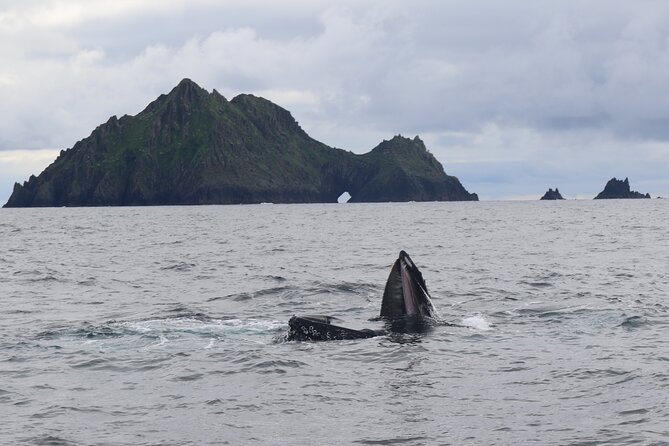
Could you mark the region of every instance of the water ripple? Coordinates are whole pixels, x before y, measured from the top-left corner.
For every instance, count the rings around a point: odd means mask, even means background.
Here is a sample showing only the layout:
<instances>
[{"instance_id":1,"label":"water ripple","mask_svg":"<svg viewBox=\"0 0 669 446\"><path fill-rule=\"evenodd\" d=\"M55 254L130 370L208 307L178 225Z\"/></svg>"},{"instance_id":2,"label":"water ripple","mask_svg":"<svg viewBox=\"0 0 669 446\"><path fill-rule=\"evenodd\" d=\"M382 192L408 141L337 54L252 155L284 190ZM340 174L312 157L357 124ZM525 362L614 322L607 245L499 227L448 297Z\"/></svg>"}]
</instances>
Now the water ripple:
<instances>
[{"instance_id":1,"label":"water ripple","mask_svg":"<svg viewBox=\"0 0 669 446\"><path fill-rule=\"evenodd\" d=\"M258 444L319 442L333 444L664 444L667 433L660 423L669 416L667 401L669 349L663 341L668 318L669 208L666 200L600 203L570 200L563 203L516 202L241 206L2 210L0 272L4 310L0 333L0 404L6 405L0 439L2 444ZM324 314L339 317L347 326L374 328L388 270L400 249L407 249L422 270L444 323L424 333L396 333L371 339L325 343L277 342L292 314Z\"/></svg>"}]
</instances>

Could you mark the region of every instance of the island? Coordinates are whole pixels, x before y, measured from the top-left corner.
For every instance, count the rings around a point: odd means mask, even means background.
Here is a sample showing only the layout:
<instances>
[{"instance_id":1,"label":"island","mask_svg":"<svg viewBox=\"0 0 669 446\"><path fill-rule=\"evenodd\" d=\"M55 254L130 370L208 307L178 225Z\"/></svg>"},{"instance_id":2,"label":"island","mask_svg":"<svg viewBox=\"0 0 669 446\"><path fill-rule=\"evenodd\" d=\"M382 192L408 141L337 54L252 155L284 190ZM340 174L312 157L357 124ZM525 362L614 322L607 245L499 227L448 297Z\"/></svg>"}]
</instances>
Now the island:
<instances>
[{"instance_id":1,"label":"island","mask_svg":"<svg viewBox=\"0 0 669 446\"><path fill-rule=\"evenodd\" d=\"M556 186L555 190L549 188L547 192L539 199L541 200L564 200L557 187Z\"/></svg>"},{"instance_id":2,"label":"island","mask_svg":"<svg viewBox=\"0 0 669 446\"><path fill-rule=\"evenodd\" d=\"M594 199L636 199L651 198L649 193L643 194L636 191L631 191L628 178L624 180L619 180L615 177L608 181L603 191L598 194Z\"/></svg>"},{"instance_id":3,"label":"island","mask_svg":"<svg viewBox=\"0 0 669 446\"><path fill-rule=\"evenodd\" d=\"M32 176L22 184L16 183L6 207L167 205L278 203L336 203L339 196L348 191L352 202L477 201L479 196L467 191L456 177L445 174L442 164L428 151L420 137L408 138L399 135L381 143L368 153L358 154L328 146L310 137L299 125L289 112L268 100L248 94L242 94L229 101L214 89L211 93L185 78L168 94L160 96L135 116L112 117L71 148L60 152L56 160L37 176Z\"/></svg>"}]
</instances>

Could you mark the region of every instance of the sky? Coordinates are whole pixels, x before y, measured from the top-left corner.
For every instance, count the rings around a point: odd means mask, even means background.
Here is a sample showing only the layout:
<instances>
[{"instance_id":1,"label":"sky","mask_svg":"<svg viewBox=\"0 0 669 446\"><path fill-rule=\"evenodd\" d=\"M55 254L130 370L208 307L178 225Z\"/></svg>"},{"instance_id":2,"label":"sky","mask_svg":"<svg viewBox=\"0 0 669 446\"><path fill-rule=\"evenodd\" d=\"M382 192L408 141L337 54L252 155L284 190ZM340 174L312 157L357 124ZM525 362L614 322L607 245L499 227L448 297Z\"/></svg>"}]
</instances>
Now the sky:
<instances>
[{"instance_id":1,"label":"sky","mask_svg":"<svg viewBox=\"0 0 669 446\"><path fill-rule=\"evenodd\" d=\"M669 3L663 0L638 0L633 2L550 0L477 1L371 0L280 0L0 0L0 202L6 202L15 182L23 182L49 165L61 149L69 148L113 115L136 114L156 97L171 90L182 78L190 78L208 91L215 89L230 99L243 92L262 96L289 110L309 135L331 146L364 153L397 134L420 137L450 175L456 175L468 190L485 200L537 199L550 187L558 187L566 198L593 198L611 177L629 178L632 189L655 196L669 196Z\"/></svg>"}]
</instances>

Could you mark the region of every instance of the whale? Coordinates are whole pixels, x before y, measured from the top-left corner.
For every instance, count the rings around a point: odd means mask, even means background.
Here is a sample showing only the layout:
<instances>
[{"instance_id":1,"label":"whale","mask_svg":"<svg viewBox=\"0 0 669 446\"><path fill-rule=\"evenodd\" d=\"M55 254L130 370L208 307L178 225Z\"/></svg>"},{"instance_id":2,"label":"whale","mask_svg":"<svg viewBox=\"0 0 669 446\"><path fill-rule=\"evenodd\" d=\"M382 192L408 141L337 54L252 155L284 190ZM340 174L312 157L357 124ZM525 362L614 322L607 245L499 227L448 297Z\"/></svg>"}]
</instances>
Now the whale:
<instances>
[{"instance_id":1,"label":"whale","mask_svg":"<svg viewBox=\"0 0 669 446\"><path fill-rule=\"evenodd\" d=\"M340 325L341 319L332 316L316 315L292 316L288 322L289 328L286 340L293 341L317 341L362 339L385 335L391 332L422 332L434 324L439 318L421 272L406 252L402 250L393 264L384 289L379 316L372 320L382 320L385 324L385 329L352 329Z\"/></svg>"}]
</instances>

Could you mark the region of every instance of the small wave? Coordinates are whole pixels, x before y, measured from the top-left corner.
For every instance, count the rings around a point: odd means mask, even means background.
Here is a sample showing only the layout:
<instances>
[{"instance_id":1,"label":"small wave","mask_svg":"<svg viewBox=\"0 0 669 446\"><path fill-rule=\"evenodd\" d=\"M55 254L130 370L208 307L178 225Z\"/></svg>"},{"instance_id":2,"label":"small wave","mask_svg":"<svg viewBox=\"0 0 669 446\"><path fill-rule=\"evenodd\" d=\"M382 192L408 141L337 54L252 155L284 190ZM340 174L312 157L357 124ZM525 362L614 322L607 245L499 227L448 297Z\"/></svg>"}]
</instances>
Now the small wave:
<instances>
[{"instance_id":1,"label":"small wave","mask_svg":"<svg viewBox=\"0 0 669 446\"><path fill-rule=\"evenodd\" d=\"M18 309L11 309L13 310L8 310L7 309L6 314L30 314L36 312L32 310Z\"/></svg>"},{"instance_id":2,"label":"small wave","mask_svg":"<svg viewBox=\"0 0 669 446\"><path fill-rule=\"evenodd\" d=\"M221 300L227 300L242 301L254 299L270 295L275 295L282 297L288 294L297 292L297 288L289 286L278 286L259 290L254 292L244 292L236 294L232 294L223 296L218 296L208 299L207 302L211 302Z\"/></svg>"},{"instance_id":3,"label":"small wave","mask_svg":"<svg viewBox=\"0 0 669 446\"><path fill-rule=\"evenodd\" d=\"M170 316L162 318L163 319L193 318L200 320L208 320L209 318L207 315L201 312L194 310L182 305L176 305L166 310L167 313L170 313ZM159 316L154 319L161 319Z\"/></svg>"},{"instance_id":4,"label":"small wave","mask_svg":"<svg viewBox=\"0 0 669 446\"><path fill-rule=\"evenodd\" d=\"M644 408L640 408L638 409L634 409L618 412L618 415L623 416L629 416L645 414L649 412L649 410Z\"/></svg>"},{"instance_id":5,"label":"small wave","mask_svg":"<svg viewBox=\"0 0 669 446\"><path fill-rule=\"evenodd\" d=\"M0 403L4 403L2 404L9 403L11 400L11 396L10 392L0 389Z\"/></svg>"},{"instance_id":6,"label":"small wave","mask_svg":"<svg viewBox=\"0 0 669 446\"><path fill-rule=\"evenodd\" d=\"M359 282L340 282L334 283L318 282L314 285L303 290L309 294L322 294L339 293L362 294L366 295L378 291L378 284Z\"/></svg>"},{"instance_id":7,"label":"small wave","mask_svg":"<svg viewBox=\"0 0 669 446\"><path fill-rule=\"evenodd\" d=\"M172 270L182 272L189 271L193 269L196 265L196 264L184 262L178 262L178 263L171 265L162 267L161 270Z\"/></svg>"},{"instance_id":8,"label":"small wave","mask_svg":"<svg viewBox=\"0 0 669 446\"><path fill-rule=\"evenodd\" d=\"M30 283L47 282L66 282L65 280L61 279L57 276L55 271L48 269L50 270L45 271L33 270L29 270L17 271L12 274L15 276L22 277L25 281Z\"/></svg>"},{"instance_id":9,"label":"small wave","mask_svg":"<svg viewBox=\"0 0 669 446\"><path fill-rule=\"evenodd\" d=\"M536 288L542 288L551 287L554 285L551 283L538 281L540 282L534 282L522 281L523 284Z\"/></svg>"},{"instance_id":10,"label":"small wave","mask_svg":"<svg viewBox=\"0 0 669 446\"><path fill-rule=\"evenodd\" d=\"M630 316L625 318L623 322L618 325L624 328L631 329L641 327L649 324L648 319L642 316L634 315L636 316Z\"/></svg>"},{"instance_id":11,"label":"small wave","mask_svg":"<svg viewBox=\"0 0 669 446\"><path fill-rule=\"evenodd\" d=\"M70 446L76 444L66 439L56 436L49 435L47 436L43 436L37 437L32 439L35 445L42 446Z\"/></svg>"},{"instance_id":12,"label":"small wave","mask_svg":"<svg viewBox=\"0 0 669 446\"><path fill-rule=\"evenodd\" d=\"M464 318L461 322L463 326L483 331L487 331L492 330L492 325L481 315L476 315L470 317Z\"/></svg>"},{"instance_id":13,"label":"small wave","mask_svg":"<svg viewBox=\"0 0 669 446\"><path fill-rule=\"evenodd\" d=\"M514 311L519 315L524 316L530 316L542 318L556 318L560 319L564 317L574 315L580 313L590 311L586 308L574 307L558 307L550 305L537 305L537 306L525 308L520 308Z\"/></svg>"},{"instance_id":14,"label":"small wave","mask_svg":"<svg viewBox=\"0 0 669 446\"><path fill-rule=\"evenodd\" d=\"M93 341L112 340L123 338L148 339L154 342L153 346L162 346L173 340L181 340L190 338L207 339L208 343L206 348L212 348L214 340L237 336L241 337L271 335L286 328L285 322L268 320L244 319L214 319L201 315L193 317L177 317L159 318L134 321L112 321L98 325L87 323L78 328L68 328L42 332L36 337L41 340L50 340L61 339Z\"/></svg>"},{"instance_id":15,"label":"small wave","mask_svg":"<svg viewBox=\"0 0 669 446\"><path fill-rule=\"evenodd\" d=\"M175 245L182 244L185 242L182 240L170 240L172 241L167 241L159 243L159 245L163 246L168 245Z\"/></svg>"},{"instance_id":16,"label":"small wave","mask_svg":"<svg viewBox=\"0 0 669 446\"><path fill-rule=\"evenodd\" d=\"M97 281L95 277L88 277L88 278L80 280L76 283L79 285L86 286L93 286L97 284Z\"/></svg>"},{"instance_id":17,"label":"small wave","mask_svg":"<svg viewBox=\"0 0 669 446\"><path fill-rule=\"evenodd\" d=\"M641 424L648 423L652 420L649 418L640 418L638 419L625 421L618 423L619 426L623 426Z\"/></svg>"},{"instance_id":18,"label":"small wave","mask_svg":"<svg viewBox=\"0 0 669 446\"><path fill-rule=\"evenodd\" d=\"M204 378L204 374L200 373L192 373L194 374L180 376L170 379L170 381L177 382L184 382L195 381L200 380L203 376Z\"/></svg>"},{"instance_id":19,"label":"small wave","mask_svg":"<svg viewBox=\"0 0 669 446\"><path fill-rule=\"evenodd\" d=\"M244 371L252 371L261 374L283 374L287 372L287 369L304 367L307 365L301 361L293 360L266 360L258 362L244 368Z\"/></svg>"},{"instance_id":20,"label":"small wave","mask_svg":"<svg viewBox=\"0 0 669 446\"><path fill-rule=\"evenodd\" d=\"M584 368L577 368L575 369L553 374L555 378L563 378L567 377L581 380L598 379L615 379L616 381L610 383L609 385L618 385L637 378L637 375L631 371L627 370L611 368L600 369Z\"/></svg>"},{"instance_id":21,"label":"small wave","mask_svg":"<svg viewBox=\"0 0 669 446\"><path fill-rule=\"evenodd\" d=\"M109 325L105 325L95 326L91 324L85 323L83 327L72 329L65 328L61 329L41 331L36 337L39 340L51 340L67 338L99 339L119 337L123 335L123 333L119 332Z\"/></svg>"},{"instance_id":22,"label":"small wave","mask_svg":"<svg viewBox=\"0 0 669 446\"><path fill-rule=\"evenodd\" d=\"M125 367L119 366L114 360L106 358L95 358L88 360L84 360L71 365L72 368L77 369L88 369L102 371L100 370L105 370L117 372L122 372L130 370Z\"/></svg>"},{"instance_id":23,"label":"small wave","mask_svg":"<svg viewBox=\"0 0 669 446\"><path fill-rule=\"evenodd\" d=\"M386 445L409 444L430 444L429 437L421 436L416 436L412 437L399 437L384 439L367 439L357 440L353 442L357 444L370 445Z\"/></svg>"}]
</instances>

